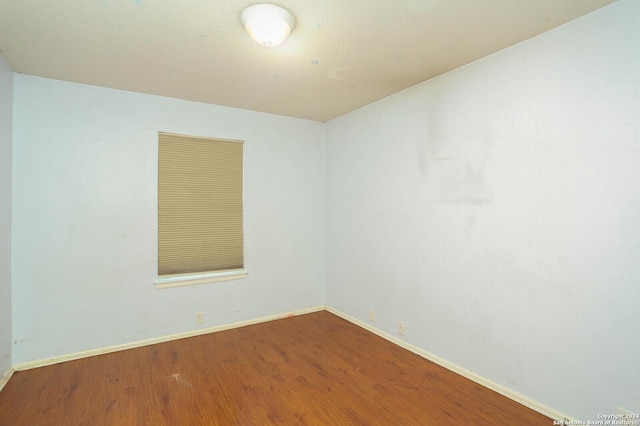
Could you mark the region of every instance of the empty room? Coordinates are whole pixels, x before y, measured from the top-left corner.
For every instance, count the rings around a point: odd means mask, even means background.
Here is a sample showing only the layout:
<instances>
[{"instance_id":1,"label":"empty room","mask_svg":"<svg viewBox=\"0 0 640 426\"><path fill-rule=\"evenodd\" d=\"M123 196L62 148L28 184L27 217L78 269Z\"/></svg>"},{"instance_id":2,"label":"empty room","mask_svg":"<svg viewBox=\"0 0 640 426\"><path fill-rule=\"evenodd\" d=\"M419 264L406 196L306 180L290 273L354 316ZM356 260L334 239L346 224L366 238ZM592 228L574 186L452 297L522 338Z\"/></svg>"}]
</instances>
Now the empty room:
<instances>
[{"instance_id":1,"label":"empty room","mask_svg":"<svg viewBox=\"0 0 640 426\"><path fill-rule=\"evenodd\" d=\"M640 424L640 0L393 0L283 0L269 5L243 0L61 0L0 2L0 425L361 425L464 425ZM267 17L278 21L274 32L262 22Z\"/></svg>"}]
</instances>

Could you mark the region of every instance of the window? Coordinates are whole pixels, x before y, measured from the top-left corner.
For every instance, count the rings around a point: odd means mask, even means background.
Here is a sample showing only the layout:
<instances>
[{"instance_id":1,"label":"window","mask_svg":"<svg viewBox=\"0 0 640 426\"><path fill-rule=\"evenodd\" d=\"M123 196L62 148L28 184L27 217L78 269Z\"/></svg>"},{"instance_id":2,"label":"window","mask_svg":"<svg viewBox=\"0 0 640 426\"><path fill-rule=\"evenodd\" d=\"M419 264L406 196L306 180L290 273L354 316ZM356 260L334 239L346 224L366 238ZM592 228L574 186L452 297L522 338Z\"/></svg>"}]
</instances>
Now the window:
<instances>
[{"instance_id":1,"label":"window","mask_svg":"<svg viewBox=\"0 0 640 426\"><path fill-rule=\"evenodd\" d=\"M244 267L243 200L243 142L239 141L204 138L164 133L159 133L158 138L158 279L155 286L161 288L246 277Z\"/></svg>"}]
</instances>

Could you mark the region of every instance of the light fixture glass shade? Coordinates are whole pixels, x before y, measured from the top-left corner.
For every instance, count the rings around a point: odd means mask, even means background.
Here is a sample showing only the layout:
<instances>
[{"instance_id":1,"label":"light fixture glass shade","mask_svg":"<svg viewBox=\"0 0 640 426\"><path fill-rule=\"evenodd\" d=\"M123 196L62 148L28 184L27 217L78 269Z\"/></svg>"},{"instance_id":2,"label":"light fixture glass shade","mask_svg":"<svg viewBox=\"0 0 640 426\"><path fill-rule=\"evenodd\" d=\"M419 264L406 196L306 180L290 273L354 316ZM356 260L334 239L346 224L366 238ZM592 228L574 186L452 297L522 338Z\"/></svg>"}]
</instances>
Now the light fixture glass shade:
<instances>
[{"instance_id":1,"label":"light fixture glass shade","mask_svg":"<svg viewBox=\"0 0 640 426\"><path fill-rule=\"evenodd\" d=\"M295 19L291 13L285 9L271 4L259 4L248 7L241 13L241 21L247 31L254 40L258 43L265 46L276 46L282 43L288 36L291 32L295 24Z\"/></svg>"}]
</instances>

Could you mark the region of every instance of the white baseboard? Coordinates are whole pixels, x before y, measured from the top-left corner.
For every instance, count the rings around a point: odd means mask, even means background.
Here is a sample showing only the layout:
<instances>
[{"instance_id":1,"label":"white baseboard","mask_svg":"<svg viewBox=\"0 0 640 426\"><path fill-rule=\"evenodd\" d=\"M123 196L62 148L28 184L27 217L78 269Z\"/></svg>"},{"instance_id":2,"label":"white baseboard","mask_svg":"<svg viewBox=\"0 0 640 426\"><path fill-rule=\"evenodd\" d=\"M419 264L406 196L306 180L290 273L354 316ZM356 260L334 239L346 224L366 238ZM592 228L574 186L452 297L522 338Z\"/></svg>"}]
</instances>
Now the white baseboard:
<instances>
[{"instance_id":1,"label":"white baseboard","mask_svg":"<svg viewBox=\"0 0 640 426\"><path fill-rule=\"evenodd\" d=\"M259 318L228 324L200 329L169 335L122 344L59 356L50 358L26 362L14 365L12 371L20 371L32 369L60 363L114 352L146 346L191 337L237 328L305 314L325 310L325 306L320 306L312 307L281 314L277 314Z\"/></svg>"},{"instance_id":2,"label":"white baseboard","mask_svg":"<svg viewBox=\"0 0 640 426\"><path fill-rule=\"evenodd\" d=\"M324 305L298 310L282 314L278 314L240 322L200 329L123 344L69 354L51 358L27 362L15 365L0 378L0 391L15 371L21 371L104 354L191 337L252 325L319 311L326 310L397 345L483 386L555 420L575 420L568 416L514 391L417 347L410 344L392 335L382 331L363 321L359 320L331 307Z\"/></svg>"},{"instance_id":3,"label":"white baseboard","mask_svg":"<svg viewBox=\"0 0 640 426\"><path fill-rule=\"evenodd\" d=\"M534 400L483 377L475 373L443 359L420 348L412 345L392 335L378 329L374 327L370 324L350 316L336 309L327 306L326 310L383 338L426 359L477 383L550 418L553 420L575 420L570 417Z\"/></svg>"},{"instance_id":4,"label":"white baseboard","mask_svg":"<svg viewBox=\"0 0 640 426\"><path fill-rule=\"evenodd\" d=\"M0 391L2 391L2 390L12 376L14 372L14 368L10 368L0 376Z\"/></svg>"}]
</instances>

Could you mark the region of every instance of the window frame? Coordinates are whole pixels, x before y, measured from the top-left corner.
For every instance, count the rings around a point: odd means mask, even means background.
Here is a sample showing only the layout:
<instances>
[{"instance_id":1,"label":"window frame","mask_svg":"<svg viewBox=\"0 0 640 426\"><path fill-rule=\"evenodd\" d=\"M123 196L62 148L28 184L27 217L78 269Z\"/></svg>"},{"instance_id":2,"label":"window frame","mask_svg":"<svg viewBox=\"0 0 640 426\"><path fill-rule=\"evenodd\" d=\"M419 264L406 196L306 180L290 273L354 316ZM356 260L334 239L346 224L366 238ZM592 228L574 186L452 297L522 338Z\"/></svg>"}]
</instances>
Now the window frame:
<instances>
[{"instance_id":1,"label":"window frame","mask_svg":"<svg viewBox=\"0 0 640 426\"><path fill-rule=\"evenodd\" d=\"M245 204L244 199L245 177L245 165L244 140L218 138L163 132L157 132L157 145L158 150L156 154L157 165L156 172L156 218L158 221L156 223L156 278L154 282L155 287L159 289L187 286L242 279L248 275L247 266L245 222ZM160 152L160 135L162 134L173 137L182 137L186 139L199 139L211 141L233 142L243 144L242 155L242 187L241 191L242 205L242 268L217 270L200 272L193 272L159 275L159 242L160 230L159 215L160 211L158 202L160 190L159 185L159 177L160 163L159 158Z\"/></svg>"}]
</instances>

